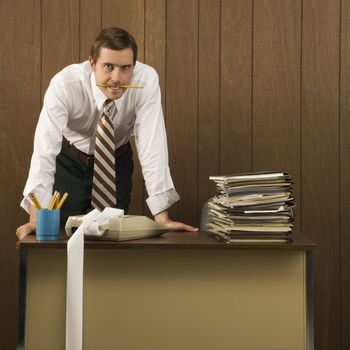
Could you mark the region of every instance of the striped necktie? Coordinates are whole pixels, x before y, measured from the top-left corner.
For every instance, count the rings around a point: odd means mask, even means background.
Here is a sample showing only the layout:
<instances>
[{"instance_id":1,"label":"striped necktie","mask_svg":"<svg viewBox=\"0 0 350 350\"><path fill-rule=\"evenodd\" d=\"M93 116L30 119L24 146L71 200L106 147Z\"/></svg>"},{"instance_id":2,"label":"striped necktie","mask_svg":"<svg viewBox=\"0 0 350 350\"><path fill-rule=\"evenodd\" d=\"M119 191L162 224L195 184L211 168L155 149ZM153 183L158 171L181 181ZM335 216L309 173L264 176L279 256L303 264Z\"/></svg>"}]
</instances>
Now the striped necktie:
<instances>
[{"instance_id":1,"label":"striped necktie","mask_svg":"<svg viewBox=\"0 0 350 350\"><path fill-rule=\"evenodd\" d=\"M103 112L98 124L96 132L94 170L92 192L92 200L91 202L92 206L102 211L106 207L114 207L116 203L115 165L115 144L113 122L110 120L115 112L115 103L111 100L106 100L104 104Z\"/></svg>"}]
</instances>

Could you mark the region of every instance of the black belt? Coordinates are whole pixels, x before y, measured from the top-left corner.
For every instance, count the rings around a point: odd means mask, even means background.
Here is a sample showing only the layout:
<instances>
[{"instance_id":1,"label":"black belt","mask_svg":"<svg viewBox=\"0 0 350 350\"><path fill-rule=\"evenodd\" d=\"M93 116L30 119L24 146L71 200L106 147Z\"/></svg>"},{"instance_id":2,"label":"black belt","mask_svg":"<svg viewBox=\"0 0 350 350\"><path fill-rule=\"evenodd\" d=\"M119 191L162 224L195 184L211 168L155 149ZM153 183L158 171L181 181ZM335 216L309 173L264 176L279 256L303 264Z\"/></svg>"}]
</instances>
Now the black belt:
<instances>
[{"instance_id":1,"label":"black belt","mask_svg":"<svg viewBox=\"0 0 350 350\"><path fill-rule=\"evenodd\" d=\"M94 155L90 155L85 153L81 151L72 144L64 137L63 136L62 142L62 146L70 153L75 156L83 162L87 167L93 166L94 162ZM118 159L128 152L131 147L130 142L127 142L127 143L119 147L115 150L115 158Z\"/></svg>"}]
</instances>

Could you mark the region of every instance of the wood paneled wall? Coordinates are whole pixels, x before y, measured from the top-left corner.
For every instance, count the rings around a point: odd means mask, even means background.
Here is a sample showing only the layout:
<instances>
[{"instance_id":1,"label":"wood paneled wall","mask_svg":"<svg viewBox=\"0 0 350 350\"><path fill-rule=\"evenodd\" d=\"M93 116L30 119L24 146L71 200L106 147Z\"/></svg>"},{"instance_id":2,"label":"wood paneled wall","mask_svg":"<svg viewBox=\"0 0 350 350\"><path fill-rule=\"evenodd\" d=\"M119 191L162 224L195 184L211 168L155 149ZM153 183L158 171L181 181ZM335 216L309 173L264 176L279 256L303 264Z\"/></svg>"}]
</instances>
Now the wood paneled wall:
<instances>
[{"instance_id":1,"label":"wood paneled wall","mask_svg":"<svg viewBox=\"0 0 350 350\"><path fill-rule=\"evenodd\" d=\"M350 348L350 143L350 0L26 0L3 0L0 7L1 69L0 100L1 122L0 135L1 221L3 225L0 260L0 349L14 349L16 341L18 252L15 248L15 228L26 220L26 216L19 206L31 156L33 135L44 93L53 74L68 64L86 59L92 42L102 27L121 26L133 33L139 45L139 59L155 67L159 71L167 129L171 168L175 185L182 198L171 210L172 217L198 226L202 203L214 194L214 185L207 180L209 175L262 170L288 171L293 177L296 202L296 228L314 240L319 245L314 257L315 350L334 350ZM132 213L149 213L144 201L146 197L140 167L135 170Z\"/></svg>"}]
</instances>

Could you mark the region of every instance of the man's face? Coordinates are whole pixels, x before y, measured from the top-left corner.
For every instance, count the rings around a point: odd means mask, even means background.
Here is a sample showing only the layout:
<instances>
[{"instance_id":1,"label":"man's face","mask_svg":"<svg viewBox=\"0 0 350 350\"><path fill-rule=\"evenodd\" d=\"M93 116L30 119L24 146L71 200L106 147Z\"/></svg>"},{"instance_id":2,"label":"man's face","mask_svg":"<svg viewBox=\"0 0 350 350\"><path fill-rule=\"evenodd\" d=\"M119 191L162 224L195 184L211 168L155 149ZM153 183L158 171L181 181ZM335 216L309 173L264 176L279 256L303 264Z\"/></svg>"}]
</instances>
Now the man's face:
<instances>
[{"instance_id":1,"label":"man's face","mask_svg":"<svg viewBox=\"0 0 350 350\"><path fill-rule=\"evenodd\" d=\"M118 87L121 85L125 85L129 84L134 69L133 58L133 52L131 48L127 48L122 50L114 50L106 48L101 48L99 56L96 62L93 61L92 57L89 57L90 64L95 75L96 84L106 84L111 86L107 87L98 86L108 99L114 100L120 98L126 89Z\"/></svg>"}]
</instances>

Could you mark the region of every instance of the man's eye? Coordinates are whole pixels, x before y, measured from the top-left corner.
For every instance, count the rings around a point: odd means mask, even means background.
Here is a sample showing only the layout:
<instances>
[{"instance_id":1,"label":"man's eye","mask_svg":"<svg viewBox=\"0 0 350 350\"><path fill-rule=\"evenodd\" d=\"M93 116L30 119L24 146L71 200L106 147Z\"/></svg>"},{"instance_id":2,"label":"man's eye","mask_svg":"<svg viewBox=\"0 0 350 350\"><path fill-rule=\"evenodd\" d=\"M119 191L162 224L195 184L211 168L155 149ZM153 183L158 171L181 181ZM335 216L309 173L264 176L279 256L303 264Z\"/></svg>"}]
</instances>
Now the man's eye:
<instances>
[{"instance_id":1,"label":"man's eye","mask_svg":"<svg viewBox=\"0 0 350 350\"><path fill-rule=\"evenodd\" d=\"M131 67L129 66L123 66L122 68L124 72L125 70L125 72L130 70Z\"/></svg>"},{"instance_id":2,"label":"man's eye","mask_svg":"<svg viewBox=\"0 0 350 350\"><path fill-rule=\"evenodd\" d=\"M114 70L113 69L113 65L111 64L104 64L104 69L108 71Z\"/></svg>"}]
</instances>

